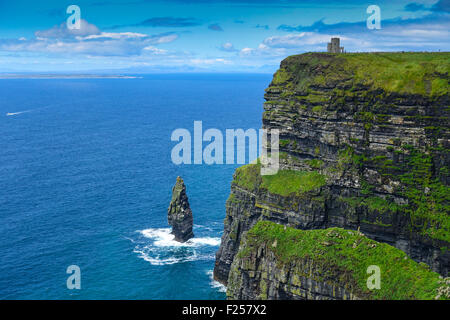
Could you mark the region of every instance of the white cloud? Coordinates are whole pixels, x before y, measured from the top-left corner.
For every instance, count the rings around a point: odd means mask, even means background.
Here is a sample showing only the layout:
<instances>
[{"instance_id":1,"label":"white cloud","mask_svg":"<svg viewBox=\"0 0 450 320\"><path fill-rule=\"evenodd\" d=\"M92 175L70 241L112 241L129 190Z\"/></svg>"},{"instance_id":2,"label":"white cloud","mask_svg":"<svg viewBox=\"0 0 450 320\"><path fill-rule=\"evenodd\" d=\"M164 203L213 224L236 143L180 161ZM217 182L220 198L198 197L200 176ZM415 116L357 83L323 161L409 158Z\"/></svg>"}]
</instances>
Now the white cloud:
<instances>
[{"instance_id":1,"label":"white cloud","mask_svg":"<svg viewBox=\"0 0 450 320\"><path fill-rule=\"evenodd\" d=\"M247 47L242 49L239 53L241 57L248 58L257 56L262 57L281 57L286 55L286 49L284 48L274 48L270 47L263 43L260 43L257 48L251 48Z\"/></svg>"},{"instance_id":2,"label":"white cloud","mask_svg":"<svg viewBox=\"0 0 450 320\"><path fill-rule=\"evenodd\" d=\"M116 33L112 33L102 32L98 34L94 34L86 36L76 36L77 41L78 40L83 40L102 39L127 39L138 38L142 38L149 37L145 34L128 32Z\"/></svg>"},{"instance_id":3,"label":"white cloud","mask_svg":"<svg viewBox=\"0 0 450 320\"><path fill-rule=\"evenodd\" d=\"M231 64L231 61L221 58L215 58L213 59L191 59L190 62L195 65L205 65L222 64Z\"/></svg>"},{"instance_id":4,"label":"white cloud","mask_svg":"<svg viewBox=\"0 0 450 320\"><path fill-rule=\"evenodd\" d=\"M225 43L223 45L224 50L225 49L231 49L233 48L233 44L229 42Z\"/></svg>"},{"instance_id":5,"label":"white cloud","mask_svg":"<svg viewBox=\"0 0 450 320\"><path fill-rule=\"evenodd\" d=\"M241 50L239 54L243 58L261 57L262 58L282 58L289 55L309 51L324 51L326 48L326 44L333 35L315 33L313 32L302 32L300 33L294 33L281 36L272 36L265 39L255 48L246 47ZM351 40L349 37L341 37L342 40Z\"/></svg>"},{"instance_id":6,"label":"white cloud","mask_svg":"<svg viewBox=\"0 0 450 320\"><path fill-rule=\"evenodd\" d=\"M85 37L83 36L95 35L100 34L100 30L94 25L89 23L85 20L81 18L80 25L80 29L71 29L67 28L67 26L65 22L55 26L49 29L41 31L36 31L35 36L40 39L49 38L61 39L68 38L72 38L78 36Z\"/></svg>"},{"instance_id":7,"label":"white cloud","mask_svg":"<svg viewBox=\"0 0 450 320\"><path fill-rule=\"evenodd\" d=\"M263 42L266 46L274 48L298 48L309 45L315 45L329 42L331 36L326 34L320 34L312 32L300 32L302 33L290 34L282 36L273 36L265 39ZM341 39L345 40L345 37L341 37Z\"/></svg>"},{"instance_id":8,"label":"white cloud","mask_svg":"<svg viewBox=\"0 0 450 320\"><path fill-rule=\"evenodd\" d=\"M168 51L166 50L157 48L153 46L148 46L142 49L145 51L150 53L156 55L164 55L168 53Z\"/></svg>"},{"instance_id":9,"label":"white cloud","mask_svg":"<svg viewBox=\"0 0 450 320\"><path fill-rule=\"evenodd\" d=\"M156 40L155 38L157 44L168 43L176 40L179 37L175 34L162 34L158 36Z\"/></svg>"},{"instance_id":10,"label":"white cloud","mask_svg":"<svg viewBox=\"0 0 450 320\"><path fill-rule=\"evenodd\" d=\"M24 38L13 40L0 40L0 50L18 52L36 52L56 54L100 56L126 56L139 55L143 53L147 55L153 54L158 55L166 54L167 50L161 50L154 47L156 45L171 42L177 39L178 35L171 33L166 33L154 35L149 35L141 33L129 32L102 32L94 25L82 19L81 29L68 29L64 23L58 26L55 26L47 30L35 32L36 38L28 40Z\"/></svg>"},{"instance_id":11,"label":"white cloud","mask_svg":"<svg viewBox=\"0 0 450 320\"><path fill-rule=\"evenodd\" d=\"M230 42L225 42L227 43L223 43L219 49L223 51L230 52L234 52L239 51L233 47L235 46Z\"/></svg>"}]
</instances>

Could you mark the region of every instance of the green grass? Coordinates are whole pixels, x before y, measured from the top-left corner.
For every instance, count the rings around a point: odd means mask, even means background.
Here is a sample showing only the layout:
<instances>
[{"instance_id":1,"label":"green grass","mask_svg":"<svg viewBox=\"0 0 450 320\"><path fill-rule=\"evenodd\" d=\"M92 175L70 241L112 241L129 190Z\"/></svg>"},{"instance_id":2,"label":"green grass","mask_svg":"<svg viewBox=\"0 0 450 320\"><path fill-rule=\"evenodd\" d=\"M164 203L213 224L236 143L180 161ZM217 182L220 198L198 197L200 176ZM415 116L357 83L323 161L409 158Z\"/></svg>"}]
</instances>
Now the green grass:
<instances>
[{"instance_id":1,"label":"green grass","mask_svg":"<svg viewBox=\"0 0 450 320\"><path fill-rule=\"evenodd\" d=\"M243 188L250 191L256 191L260 185L262 181L260 173L261 168L259 164L250 164L242 166L236 169L233 182L234 183Z\"/></svg>"},{"instance_id":2,"label":"green grass","mask_svg":"<svg viewBox=\"0 0 450 320\"><path fill-rule=\"evenodd\" d=\"M408 214L410 218L410 232L419 233L432 239L450 242L450 187L442 182L446 180L447 173L445 169L438 173L434 172L434 162L446 153L442 151L441 155L431 153L432 150L422 151L410 145L403 145L400 150L394 149L393 151L402 155L403 161L393 166L392 160L386 160L385 156L368 157L363 154L356 154L353 148L349 146L340 150L339 155L339 166L350 165L357 169L361 169L370 162L379 172L384 173L388 168L397 170L395 177L402 183L402 194L409 202L404 205L398 205L391 200L378 197L373 194L373 186L363 179L361 181L361 191L362 197L352 199L348 198L342 200L353 206L365 205L370 209L382 212L403 212Z\"/></svg>"},{"instance_id":3,"label":"green grass","mask_svg":"<svg viewBox=\"0 0 450 320\"><path fill-rule=\"evenodd\" d=\"M275 85L282 84L289 80L290 76L290 74L284 70L283 69L279 69L274 75L272 82Z\"/></svg>"},{"instance_id":4,"label":"green grass","mask_svg":"<svg viewBox=\"0 0 450 320\"><path fill-rule=\"evenodd\" d=\"M422 152L411 146L406 145L402 148L407 152L406 159L406 164L404 168L405 173L400 176L400 180L405 186L404 194L408 199L410 204L406 209L410 216L412 225L416 228L423 234L427 235L433 239L437 239L450 242L450 187L442 183L439 178L433 174L433 156L428 152ZM445 171L440 173L445 177L447 173Z\"/></svg>"},{"instance_id":5,"label":"green grass","mask_svg":"<svg viewBox=\"0 0 450 320\"><path fill-rule=\"evenodd\" d=\"M314 106L311 110L313 111L311 112L318 113L322 113L324 109L325 108L321 105L317 106Z\"/></svg>"},{"instance_id":6,"label":"green grass","mask_svg":"<svg viewBox=\"0 0 450 320\"><path fill-rule=\"evenodd\" d=\"M298 192L302 193L310 191L318 188L325 185L326 181L325 176L318 173L314 171L304 171L284 170L280 170L277 174L272 176L268 175L262 177L263 182L262 187L266 188L271 193L286 196L292 193Z\"/></svg>"},{"instance_id":7,"label":"green grass","mask_svg":"<svg viewBox=\"0 0 450 320\"><path fill-rule=\"evenodd\" d=\"M376 88L381 88L388 92L411 93L434 96L439 95L448 94L448 74L450 70L450 53L373 53L369 54L347 54L343 56L351 69L355 71L355 79L363 83L371 85ZM442 78L437 74L443 74Z\"/></svg>"},{"instance_id":8,"label":"green grass","mask_svg":"<svg viewBox=\"0 0 450 320\"><path fill-rule=\"evenodd\" d=\"M260 176L260 164L248 164L237 169L234 178L234 183L241 187L251 191L255 191L259 188L267 189L270 193L285 196L295 193L299 194L313 190L325 185L326 181L325 176L315 171L279 170L277 174Z\"/></svg>"},{"instance_id":9,"label":"green grass","mask_svg":"<svg viewBox=\"0 0 450 320\"><path fill-rule=\"evenodd\" d=\"M322 281L321 276L326 277L327 281L337 281L347 288L351 287L353 292L361 298L374 299L435 299L438 289L443 285L439 283L439 275L431 270L425 264L417 263L406 256L404 252L389 245L369 239L356 231L350 231L338 228L305 231L282 226L272 222L260 221L247 233L246 238L242 243L238 257L243 259L263 244L276 255L278 267L282 267L295 262L300 263L306 260L312 261L316 272L312 273L317 281ZM367 290L367 267L371 265L378 265L381 270L381 288L377 290ZM267 245L276 242L277 246ZM305 276L311 276L310 272Z\"/></svg>"},{"instance_id":10,"label":"green grass","mask_svg":"<svg viewBox=\"0 0 450 320\"><path fill-rule=\"evenodd\" d=\"M280 139L279 142L280 147L284 147L290 143L290 140L286 139Z\"/></svg>"},{"instance_id":11,"label":"green grass","mask_svg":"<svg viewBox=\"0 0 450 320\"><path fill-rule=\"evenodd\" d=\"M306 90L312 85L321 85L335 81L351 81L354 88L359 84L370 86L373 90L382 89L386 92L394 92L406 94L418 94L432 97L448 95L448 83L450 68L450 52L440 52L426 53L410 52L400 53L393 52L391 53L352 53L342 54L308 53L300 55L290 56L283 61L282 67L275 75L277 84L292 78L295 88L302 91ZM346 96L352 91L347 90Z\"/></svg>"},{"instance_id":12,"label":"green grass","mask_svg":"<svg viewBox=\"0 0 450 320\"><path fill-rule=\"evenodd\" d=\"M320 159L313 159L309 160L305 160L305 163L309 165L312 168L317 169L321 169L324 165L324 161Z\"/></svg>"},{"instance_id":13,"label":"green grass","mask_svg":"<svg viewBox=\"0 0 450 320\"><path fill-rule=\"evenodd\" d=\"M365 197L361 196L359 197L342 197L341 199L348 204L353 207L357 207L362 205L366 206L371 210L377 211L381 213L385 213L387 212L392 213L396 213L400 210L404 209L406 206L397 205L394 201L385 199L381 197L375 196L371 196Z\"/></svg>"}]
</instances>

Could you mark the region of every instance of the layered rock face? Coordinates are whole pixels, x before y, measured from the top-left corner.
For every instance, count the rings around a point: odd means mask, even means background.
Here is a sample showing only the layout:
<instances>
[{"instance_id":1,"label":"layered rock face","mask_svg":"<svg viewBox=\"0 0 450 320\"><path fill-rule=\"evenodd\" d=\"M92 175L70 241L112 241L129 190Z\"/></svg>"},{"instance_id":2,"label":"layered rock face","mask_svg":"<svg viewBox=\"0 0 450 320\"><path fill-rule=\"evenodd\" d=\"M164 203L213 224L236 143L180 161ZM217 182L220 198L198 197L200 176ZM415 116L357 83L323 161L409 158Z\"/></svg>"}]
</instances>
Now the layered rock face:
<instances>
[{"instance_id":1,"label":"layered rock face","mask_svg":"<svg viewBox=\"0 0 450 320\"><path fill-rule=\"evenodd\" d=\"M391 246L371 240L358 231L351 231L338 228L304 231L290 228L266 221L260 221L244 236L238 253L232 264L228 281L227 296L231 299L277 299L316 300L403 299L450 299L450 279L440 279L439 275L428 268L409 259L404 252ZM379 279L374 270L369 268L371 279L367 274L367 270L370 266L379 268Z\"/></svg>"},{"instance_id":2,"label":"layered rock face","mask_svg":"<svg viewBox=\"0 0 450 320\"><path fill-rule=\"evenodd\" d=\"M186 192L186 188L183 180L181 177L177 177L177 181L172 190L172 198L168 210L168 222L172 227L172 233L175 237L175 240L181 242L185 242L194 237L193 230L193 217L192 212L189 205L188 198Z\"/></svg>"},{"instance_id":3,"label":"layered rock face","mask_svg":"<svg viewBox=\"0 0 450 320\"><path fill-rule=\"evenodd\" d=\"M237 168L231 188L231 194L226 204L227 212L221 246L217 252L214 277L225 285L228 281L229 272L244 235L261 219L298 229L309 230L336 227L352 230L360 229L368 238L391 245L403 251L413 260L425 263L443 276L448 274L450 264L449 173L449 128L450 100L448 90L450 53L400 53L330 54L310 53L289 57L284 60L266 91L263 118L263 129L280 129L280 170L276 176L261 176L258 163Z\"/></svg>"}]
</instances>

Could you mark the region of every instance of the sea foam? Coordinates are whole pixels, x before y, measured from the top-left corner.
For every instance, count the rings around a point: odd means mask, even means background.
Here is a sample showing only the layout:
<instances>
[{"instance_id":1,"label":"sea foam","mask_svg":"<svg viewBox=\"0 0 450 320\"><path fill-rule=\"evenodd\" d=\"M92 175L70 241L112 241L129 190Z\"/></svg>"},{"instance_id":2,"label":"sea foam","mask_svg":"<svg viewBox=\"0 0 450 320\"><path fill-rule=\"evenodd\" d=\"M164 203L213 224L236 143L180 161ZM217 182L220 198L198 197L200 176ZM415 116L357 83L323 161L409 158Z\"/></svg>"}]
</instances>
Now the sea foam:
<instances>
[{"instance_id":1,"label":"sea foam","mask_svg":"<svg viewBox=\"0 0 450 320\"><path fill-rule=\"evenodd\" d=\"M148 228L150 229L140 230L137 231L142 237L138 240L131 241L137 244L132 252L138 253L138 257L143 259L153 265L167 265L186 262L204 260L214 260L215 256L214 252L210 252L212 247L216 247L220 245L220 238L216 237L195 237L183 243L176 241L175 240L170 228Z\"/></svg>"},{"instance_id":2,"label":"sea foam","mask_svg":"<svg viewBox=\"0 0 450 320\"><path fill-rule=\"evenodd\" d=\"M214 271L210 270L205 273L209 276L210 280L210 285L211 287L216 289L220 292L226 292L227 290L226 286L219 282L215 280L214 281L213 272Z\"/></svg>"},{"instance_id":3,"label":"sea foam","mask_svg":"<svg viewBox=\"0 0 450 320\"><path fill-rule=\"evenodd\" d=\"M201 237L197 238L195 237L183 243L176 241L174 235L171 234L171 228L151 228L139 231L144 237L155 240L154 241L153 245L161 247L196 247L204 245L215 246L220 246L220 238L210 237Z\"/></svg>"}]
</instances>

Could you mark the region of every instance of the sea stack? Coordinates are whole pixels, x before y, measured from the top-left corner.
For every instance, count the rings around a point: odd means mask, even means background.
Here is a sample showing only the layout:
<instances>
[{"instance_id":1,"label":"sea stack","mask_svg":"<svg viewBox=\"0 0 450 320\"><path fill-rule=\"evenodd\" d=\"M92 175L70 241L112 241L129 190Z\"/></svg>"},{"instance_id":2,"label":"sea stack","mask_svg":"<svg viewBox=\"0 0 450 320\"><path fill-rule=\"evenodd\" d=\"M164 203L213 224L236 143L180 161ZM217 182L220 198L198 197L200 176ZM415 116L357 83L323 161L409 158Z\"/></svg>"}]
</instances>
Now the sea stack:
<instances>
[{"instance_id":1,"label":"sea stack","mask_svg":"<svg viewBox=\"0 0 450 320\"><path fill-rule=\"evenodd\" d=\"M184 182L182 178L178 176L175 184L172 190L172 198L168 210L168 222L172 227L172 233L175 237L175 240L181 242L185 242L194 237L193 230L193 217L192 212L189 205L188 198L186 192L186 188Z\"/></svg>"}]
</instances>

